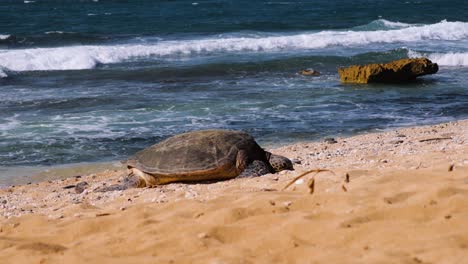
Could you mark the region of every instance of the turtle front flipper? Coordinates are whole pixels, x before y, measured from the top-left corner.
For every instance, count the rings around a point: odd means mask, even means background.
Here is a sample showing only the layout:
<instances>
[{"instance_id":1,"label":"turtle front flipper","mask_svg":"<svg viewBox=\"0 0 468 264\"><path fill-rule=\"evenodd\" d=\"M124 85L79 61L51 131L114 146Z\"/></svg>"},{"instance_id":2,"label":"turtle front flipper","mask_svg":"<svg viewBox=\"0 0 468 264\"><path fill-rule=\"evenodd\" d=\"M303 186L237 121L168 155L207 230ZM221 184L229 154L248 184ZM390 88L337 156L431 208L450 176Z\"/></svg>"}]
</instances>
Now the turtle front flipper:
<instances>
[{"instance_id":1,"label":"turtle front flipper","mask_svg":"<svg viewBox=\"0 0 468 264\"><path fill-rule=\"evenodd\" d=\"M254 160L254 161L250 163L238 177L255 177L260 176L271 173L270 166L269 168L268 164L262 161L258 160Z\"/></svg>"},{"instance_id":2,"label":"turtle front flipper","mask_svg":"<svg viewBox=\"0 0 468 264\"><path fill-rule=\"evenodd\" d=\"M248 154L245 150L240 150L237 152L236 161L236 169L239 174L240 174L247 168L249 159Z\"/></svg>"},{"instance_id":3,"label":"turtle front flipper","mask_svg":"<svg viewBox=\"0 0 468 264\"><path fill-rule=\"evenodd\" d=\"M283 156L279 155L271 154L268 159L270 164L274 170L275 172L279 172L283 170L294 170L293 164L291 160Z\"/></svg>"}]
</instances>

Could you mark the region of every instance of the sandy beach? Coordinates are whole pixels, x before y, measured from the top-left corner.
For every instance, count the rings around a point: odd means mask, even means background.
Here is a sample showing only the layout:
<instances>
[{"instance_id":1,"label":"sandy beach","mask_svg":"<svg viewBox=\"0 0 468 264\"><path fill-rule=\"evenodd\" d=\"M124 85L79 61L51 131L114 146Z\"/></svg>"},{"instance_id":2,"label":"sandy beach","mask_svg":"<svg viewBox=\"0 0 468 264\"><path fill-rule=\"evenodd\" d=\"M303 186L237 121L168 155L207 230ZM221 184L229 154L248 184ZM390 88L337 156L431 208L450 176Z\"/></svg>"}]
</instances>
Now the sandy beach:
<instances>
[{"instance_id":1,"label":"sandy beach","mask_svg":"<svg viewBox=\"0 0 468 264\"><path fill-rule=\"evenodd\" d=\"M95 192L97 188L121 182L127 173L123 167L88 175L81 175L0 189L0 263L287 263L466 263L468 255L468 119L444 124L406 128L392 131L294 144L270 150L295 160L295 170L257 177L238 178L227 181L193 184L171 184L157 187L107 192ZM298 175L312 169L330 170L316 174L312 173L282 189ZM313 176L314 181L313 190L309 185Z\"/></svg>"}]
</instances>

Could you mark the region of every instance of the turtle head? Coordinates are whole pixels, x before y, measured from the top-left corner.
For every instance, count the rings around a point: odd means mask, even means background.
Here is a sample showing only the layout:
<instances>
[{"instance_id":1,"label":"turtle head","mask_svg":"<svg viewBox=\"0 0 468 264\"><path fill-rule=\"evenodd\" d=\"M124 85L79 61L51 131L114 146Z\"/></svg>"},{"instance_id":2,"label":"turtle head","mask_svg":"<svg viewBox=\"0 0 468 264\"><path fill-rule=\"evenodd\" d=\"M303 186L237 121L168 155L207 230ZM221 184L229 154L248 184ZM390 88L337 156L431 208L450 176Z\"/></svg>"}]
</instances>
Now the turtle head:
<instances>
[{"instance_id":1,"label":"turtle head","mask_svg":"<svg viewBox=\"0 0 468 264\"><path fill-rule=\"evenodd\" d=\"M285 157L280 155L276 155L269 152L266 152L266 155L269 162L275 173L279 172L283 170L294 170L293 166L292 161Z\"/></svg>"}]
</instances>

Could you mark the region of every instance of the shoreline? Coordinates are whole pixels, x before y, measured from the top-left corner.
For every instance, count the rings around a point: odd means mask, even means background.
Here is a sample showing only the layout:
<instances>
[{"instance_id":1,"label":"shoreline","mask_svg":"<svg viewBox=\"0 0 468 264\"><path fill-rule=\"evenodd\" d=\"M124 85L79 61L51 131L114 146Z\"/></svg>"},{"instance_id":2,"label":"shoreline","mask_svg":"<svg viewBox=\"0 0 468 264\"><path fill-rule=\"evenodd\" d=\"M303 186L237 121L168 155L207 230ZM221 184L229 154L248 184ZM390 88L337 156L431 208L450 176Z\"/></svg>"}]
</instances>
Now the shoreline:
<instances>
[{"instance_id":1,"label":"shoreline","mask_svg":"<svg viewBox=\"0 0 468 264\"><path fill-rule=\"evenodd\" d=\"M33 184L51 180L60 180L79 175L81 176L85 175L98 173L102 171L123 168L120 160L110 160L108 161L85 162L51 165L24 165L0 167L0 188L6 188L13 185L20 185ZM314 143L323 143L326 138L350 138L358 136L362 136L370 134L383 133L416 127L422 127L455 122L468 120L468 119L461 119L452 121L439 123L431 123L420 125L412 125L383 128L375 128L371 130L349 134L328 135L312 140L289 141L261 144L264 149L273 150L285 148L289 146Z\"/></svg>"},{"instance_id":2,"label":"shoreline","mask_svg":"<svg viewBox=\"0 0 468 264\"><path fill-rule=\"evenodd\" d=\"M281 176L289 178L311 168L329 169L346 167L349 171L354 168L359 169L364 166L371 166L381 168L407 169L424 166L421 159L417 164L418 156L411 160L405 160L405 164L394 163L389 156L395 156L399 158L423 153L427 151L433 152L437 150L436 146L443 145L449 140L458 145L462 145L468 142L468 119L432 125L426 125L386 130L382 132L372 132L346 137L330 138L336 141L331 143L326 140L308 141L294 143L272 148L264 148L273 153L283 155L295 161L295 171L283 171L279 173L255 177L259 179L271 177L276 178ZM28 171L36 171L33 175L20 177L10 185L1 186L0 193L16 188L31 188L28 186L42 186L46 187L72 185L76 182L86 181L95 183L94 188L117 183L123 180L127 173L125 166L115 160L108 162L84 163L69 164L56 166L43 166L21 167ZM173 185L177 188L211 184L204 182L190 184L184 183L176 183L159 186L163 188ZM252 179L248 178L238 178L212 183L224 185L232 181ZM152 189L150 188L115 191L121 193ZM455 161L464 165L468 164L468 153L465 160ZM429 151L421 147L426 140L429 144ZM445 152L445 146L437 151ZM94 189L91 185L87 190ZM393 152L397 150L401 153Z\"/></svg>"},{"instance_id":3,"label":"shoreline","mask_svg":"<svg viewBox=\"0 0 468 264\"><path fill-rule=\"evenodd\" d=\"M120 259L124 262L193 263L237 263L306 262L310 261L343 263L353 259L357 263L392 263L411 262L454 263L465 257L468 246L468 231L463 228L468 218L468 119L453 122L404 128L382 132L335 138L336 142L302 142L268 150L299 161L294 170L256 177L237 178L225 181L189 184L177 183L150 188L130 189L124 191L94 192L97 188L122 181L126 174L126 170L115 168L91 174L0 189L0 263L28 263L40 261L47 263L97 263L110 262ZM330 170L297 181L285 190L281 190L300 173L317 168ZM307 184L311 177L316 177L313 194Z\"/></svg>"},{"instance_id":4,"label":"shoreline","mask_svg":"<svg viewBox=\"0 0 468 264\"><path fill-rule=\"evenodd\" d=\"M59 165L45 166L26 166L4 167L0 167L0 188L6 188L13 185L23 185L41 182L51 180L59 180L80 175L86 175L100 172L101 171L118 168L122 166L119 161L109 161L107 162L84 162Z\"/></svg>"}]
</instances>

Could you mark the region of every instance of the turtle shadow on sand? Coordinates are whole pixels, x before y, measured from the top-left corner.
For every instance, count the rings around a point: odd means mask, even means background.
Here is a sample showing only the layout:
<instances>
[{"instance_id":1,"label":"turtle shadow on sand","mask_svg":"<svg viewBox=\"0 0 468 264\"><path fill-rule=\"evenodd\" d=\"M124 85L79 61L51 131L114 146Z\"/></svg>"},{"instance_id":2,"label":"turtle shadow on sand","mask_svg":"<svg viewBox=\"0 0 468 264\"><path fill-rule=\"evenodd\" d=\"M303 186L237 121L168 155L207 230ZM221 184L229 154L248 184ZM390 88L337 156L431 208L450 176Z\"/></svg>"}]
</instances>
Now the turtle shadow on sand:
<instances>
[{"instance_id":1,"label":"turtle shadow on sand","mask_svg":"<svg viewBox=\"0 0 468 264\"><path fill-rule=\"evenodd\" d=\"M176 182L194 183L219 181L238 177L259 176L284 170L293 170L293 164L288 158L265 151L256 143L253 137L244 132L228 130L202 130L176 135L136 153L125 162L129 173L122 183L100 188L95 191L107 191L122 190L132 187L149 187Z\"/></svg>"}]
</instances>

